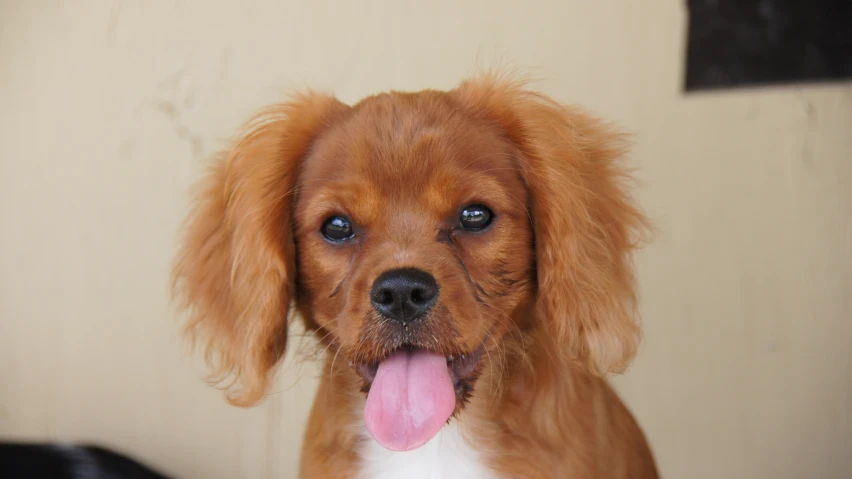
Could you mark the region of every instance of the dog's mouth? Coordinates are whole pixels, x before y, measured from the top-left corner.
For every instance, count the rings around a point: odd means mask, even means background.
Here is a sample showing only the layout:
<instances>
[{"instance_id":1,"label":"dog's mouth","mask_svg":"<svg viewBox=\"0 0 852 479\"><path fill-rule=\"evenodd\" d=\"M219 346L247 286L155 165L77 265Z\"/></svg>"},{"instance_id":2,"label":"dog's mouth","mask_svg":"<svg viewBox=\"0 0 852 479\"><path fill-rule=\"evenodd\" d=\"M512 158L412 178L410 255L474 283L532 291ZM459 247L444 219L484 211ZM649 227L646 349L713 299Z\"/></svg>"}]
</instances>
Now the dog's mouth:
<instances>
[{"instance_id":1,"label":"dog's mouth","mask_svg":"<svg viewBox=\"0 0 852 479\"><path fill-rule=\"evenodd\" d=\"M458 405L463 405L472 390L484 349L484 344L472 352L446 356L426 349L406 346L394 350L378 363L354 365L356 370L362 377L367 398L364 415L367 429L378 442L390 450L405 451L420 447L434 437L454 413Z\"/></svg>"},{"instance_id":2,"label":"dog's mouth","mask_svg":"<svg viewBox=\"0 0 852 479\"><path fill-rule=\"evenodd\" d=\"M468 399L472 389L472 383L476 380L475 373L484 352L484 344L472 352L446 356L446 365L458 400L463 403ZM353 365L356 371L364 381L362 392L368 393L375 378L381 361L373 363L362 363ZM389 353L385 359L400 351L420 351L425 349L406 345Z\"/></svg>"}]
</instances>

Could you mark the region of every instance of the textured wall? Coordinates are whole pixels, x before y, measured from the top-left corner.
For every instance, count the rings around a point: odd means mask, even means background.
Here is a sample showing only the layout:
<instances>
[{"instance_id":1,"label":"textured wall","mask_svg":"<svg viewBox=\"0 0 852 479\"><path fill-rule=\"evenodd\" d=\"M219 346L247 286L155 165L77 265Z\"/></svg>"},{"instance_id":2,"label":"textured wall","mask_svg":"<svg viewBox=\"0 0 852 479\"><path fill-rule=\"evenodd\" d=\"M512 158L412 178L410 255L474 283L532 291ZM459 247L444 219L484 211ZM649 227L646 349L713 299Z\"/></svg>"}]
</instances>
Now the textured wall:
<instances>
[{"instance_id":1,"label":"textured wall","mask_svg":"<svg viewBox=\"0 0 852 479\"><path fill-rule=\"evenodd\" d=\"M634 158L643 184L639 197L662 232L638 259L647 340L634 367L615 382L646 429L666 478L850 477L852 457L852 84L753 90L685 96L681 94L686 2L479 1L451 2L274 2L178 1L2 2L0 15L0 437L96 441L119 448L185 478L294 478L301 432L317 376L312 362L287 364L267 402L249 411L227 407L219 393L200 382L201 366L181 347L167 299L167 272L191 181L199 176L203 162L254 109L304 85L333 90L346 102L386 88L450 87L477 65L499 60L529 69L542 80L539 88L563 101L583 103L637 133Z\"/></svg>"}]
</instances>

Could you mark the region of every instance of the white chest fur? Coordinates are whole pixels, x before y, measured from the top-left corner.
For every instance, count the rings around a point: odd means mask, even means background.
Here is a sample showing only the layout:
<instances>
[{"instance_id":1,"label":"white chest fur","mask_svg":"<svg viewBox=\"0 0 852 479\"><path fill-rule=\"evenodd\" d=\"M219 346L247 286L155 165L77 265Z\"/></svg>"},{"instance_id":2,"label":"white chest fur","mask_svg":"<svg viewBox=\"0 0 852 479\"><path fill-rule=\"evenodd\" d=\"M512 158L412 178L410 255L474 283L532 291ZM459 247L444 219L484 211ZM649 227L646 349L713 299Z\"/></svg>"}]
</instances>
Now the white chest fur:
<instances>
[{"instance_id":1,"label":"white chest fur","mask_svg":"<svg viewBox=\"0 0 852 479\"><path fill-rule=\"evenodd\" d=\"M486 467L479 452L471 447L461 434L457 423L454 419L442 429L430 442L415 450L404 452L395 452L385 449L368 435L361 453L362 464L361 479L397 479L401 478L412 479L494 479L498 477Z\"/></svg>"}]
</instances>

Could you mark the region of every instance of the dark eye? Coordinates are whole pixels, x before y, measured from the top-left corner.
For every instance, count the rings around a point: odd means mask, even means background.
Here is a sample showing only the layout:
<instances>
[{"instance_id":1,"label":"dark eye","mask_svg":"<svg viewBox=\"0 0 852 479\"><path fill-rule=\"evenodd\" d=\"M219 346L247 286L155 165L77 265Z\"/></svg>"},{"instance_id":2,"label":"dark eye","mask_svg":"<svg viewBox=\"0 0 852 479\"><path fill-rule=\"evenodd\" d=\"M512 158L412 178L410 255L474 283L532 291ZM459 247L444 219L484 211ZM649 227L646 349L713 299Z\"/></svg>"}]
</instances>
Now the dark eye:
<instances>
[{"instance_id":1,"label":"dark eye","mask_svg":"<svg viewBox=\"0 0 852 479\"><path fill-rule=\"evenodd\" d=\"M485 229L491 222L494 214L487 207L480 205L472 205L463 209L460 215L459 221L459 225L462 229L475 231Z\"/></svg>"},{"instance_id":2,"label":"dark eye","mask_svg":"<svg viewBox=\"0 0 852 479\"><path fill-rule=\"evenodd\" d=\"M350 221L344 217L338 216L332 216L325 221L321 228L321 233L329 240L335 242L341 242L352 238L354 234Z\"/></svg>"}]
</instances>

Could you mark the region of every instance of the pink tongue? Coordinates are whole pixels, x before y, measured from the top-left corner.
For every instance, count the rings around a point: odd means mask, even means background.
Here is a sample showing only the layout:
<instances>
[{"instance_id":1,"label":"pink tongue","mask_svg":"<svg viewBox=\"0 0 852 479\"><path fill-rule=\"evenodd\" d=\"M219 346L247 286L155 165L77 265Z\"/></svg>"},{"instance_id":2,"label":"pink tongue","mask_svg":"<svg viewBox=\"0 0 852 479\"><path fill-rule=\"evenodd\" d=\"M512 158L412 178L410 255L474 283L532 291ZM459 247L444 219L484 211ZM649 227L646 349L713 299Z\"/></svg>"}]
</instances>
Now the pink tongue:
<instances>
[{"instance_id":1,"label":"pink tongue","mask_svg":"<svg viewBox=\"0 0 852 479\"><path fill-rule=\"evenodd\" d=\"M369 391L365 409L365 421L367 429L377 442L389 450L404 451L418 448L435 436L453 413L455 406L455 394L445 357L424 351L399 351L381 362Z\"/></svg>"}]
</instances>

